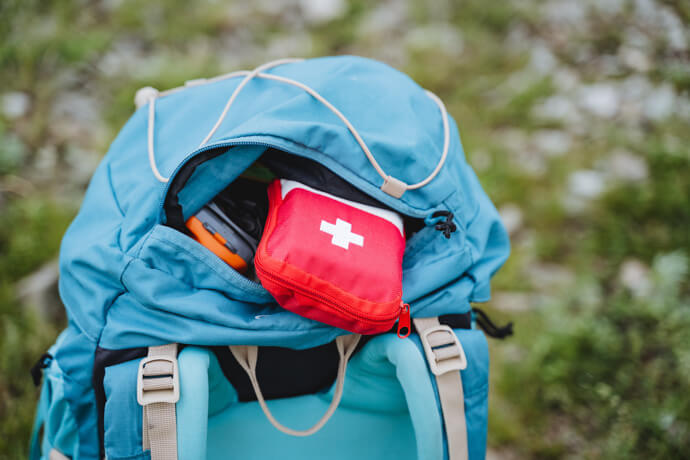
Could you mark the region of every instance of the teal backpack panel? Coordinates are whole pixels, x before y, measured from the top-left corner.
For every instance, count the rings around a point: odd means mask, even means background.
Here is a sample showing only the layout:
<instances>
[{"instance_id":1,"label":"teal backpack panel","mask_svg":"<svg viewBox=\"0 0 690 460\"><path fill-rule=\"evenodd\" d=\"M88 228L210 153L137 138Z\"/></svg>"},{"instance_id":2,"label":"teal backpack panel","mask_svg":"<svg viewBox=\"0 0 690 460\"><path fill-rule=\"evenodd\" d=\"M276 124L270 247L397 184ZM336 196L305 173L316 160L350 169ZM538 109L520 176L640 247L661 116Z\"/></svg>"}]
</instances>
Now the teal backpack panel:
<instances>
[{"instance_id":1,"label":"teal backpack panel","mask_svg":"<svg viewBox=\"0 0 690 460\"><path fill-rule=\"evenodd\" d=\"M215 355L207 349L187 346L179 355L181 398L177 405L178 459L183 460L199 460L207 458L225 458L230 451L235 458L249 459L283 458L321 459L326 451L331 459L369 459L392 458L429 460L447 458L442 419L436 403L437 397L434 379L429 376L419 339L401 340L389 334L372 338L350 362L342 401L334 416L321 431L310 437L294 438L278 431L268 423L257 402L239 402L235 391L222 373ZM135 387L138 359L110 367L106 370L105 388L107 396L105 438L106 456L112 460L147 458L148 453L142 450L141 425L141 408L137 405ZM456 330L468 359L468 368L461 371L465 396L470 459L484 459L487 427L488 351L483 332L469 330ZM268 401L269 408L280 422L296 429L308 428L325 411L333 396L333 388L322 393Z\"/></svg>"},{"instance_id":2,"label":"teal backpack panel","mask_svg":"<svg viewBox=\"0 0 690 460\"><path fill-rule=\"evenodd\" d=\"M426 186L405 192L399 200L381 191L382 180L342 121L304 90L272 80L253 79L245 87L208 143L200 147L242 76L194 85L156 99L153 136L154 165L167 182L158 181L151 170L148 148L149 105L138 109L120 132L94 174L80 210L63 239L60 255L60 294L68 314L69 327L53 351L54 359L46 374L56 365L64 387L56 401L42 400L39 419L53 416L52 405L64 400L79 439L75 446L60 445L75 459L99 456L98 411L92 380L96 350L123 350L175 342L199 346L247 344L305 349L331 342L344 331L306 319L280 308L262 286L242 276L199 243L167 225L164 205L179 172L212 151L220 154L200 164L176 195L185 219L235 179L270 148L318 162L376 200L409 217L423 221L423 228L408 240L403 262L403 299L410 305L413 318L469 312L471 302L488 300L490 278L509 256L509 242L496 210L466 162L455 122L449 117L449 154L438 175ZM443 148L443 124L439 108L412 79L380 62L351 56L310 59L274 67L265 72L302 82L320 93L346 116L362 137L385 172L410 184L425 179L438 164ZM457 230L447 238L434 228L439 219L431 217L435 211L450 211ZM104 383L108 385L128 366L122 365L120 372L110 367ZM120 407L132 409L131 400Z\"/></svg>"}]
</instances>

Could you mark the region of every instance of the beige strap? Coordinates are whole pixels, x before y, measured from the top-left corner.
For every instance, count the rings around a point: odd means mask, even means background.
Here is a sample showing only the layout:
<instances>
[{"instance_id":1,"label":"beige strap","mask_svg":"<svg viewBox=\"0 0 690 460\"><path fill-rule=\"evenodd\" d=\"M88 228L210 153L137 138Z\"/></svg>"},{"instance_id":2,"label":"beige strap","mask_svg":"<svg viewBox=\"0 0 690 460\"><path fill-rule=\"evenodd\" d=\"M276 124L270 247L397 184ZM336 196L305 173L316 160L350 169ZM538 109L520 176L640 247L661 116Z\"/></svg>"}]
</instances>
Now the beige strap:
<instances>
[{"instance_id":1,"label":"beige strap","mask_svg":"<svg viewBox=\"0 0 690 460\"><path fill-rule=\"evenodd\" d=\"M464 404L464 398L461 375L459 371L467 367L467 363L463 348L454 332L448 326L440 325L438 317L431 318L414 318L413 320L423 346L430 370L435 375L445 427L449 460L468 460L468 453L467 434Z\"/></svg>"},{"instance_id":2,"label":"beige strap","mask_svg":"<svg viewBox=\"0 0 690 460\"><path fill-rule=\"evenodd\" d=\"M340 336L335 340L339 355L339 364L336 381L336 385L333 398L326 412L322 417L315 425L308 429L303 431L294 430L284 426L276 420L270 411L265 401L259 385L256 374L256 369L258 354L258 347L239 345L229 347L233 355L249 377L259 403L265 415L271 424L280 431L289 435L301 437L309 436L319 431L327 422L331 417L339 405L342 396L347 364L361 337L359 334L353 335Z\"/></svg>"},{"instance_id":3,"label":"beige strap","mask_svg":"<svg viewBox=\"0 0 690 460\"><path fill-rule=\"evenodd\" d=\"M149 347L147 357L141 360L139 368L137 387L137 397L139 404L143 406L143 450L150 450L152 460L177 460L176 404L179 399L179 377L177 359L178 344L169 344L164 346Z\"/></svg>"},{"instance_id":4,"label":"beige strap","mask_svg":"<svg viewBox=\"0 0 690 460\"><path fill-rule=\"evenodd\" d=\"M51 460L71 460L71 459L59 451L55 448L54 448L50 450L48 459Z\"/></svg>"}]
</instances>

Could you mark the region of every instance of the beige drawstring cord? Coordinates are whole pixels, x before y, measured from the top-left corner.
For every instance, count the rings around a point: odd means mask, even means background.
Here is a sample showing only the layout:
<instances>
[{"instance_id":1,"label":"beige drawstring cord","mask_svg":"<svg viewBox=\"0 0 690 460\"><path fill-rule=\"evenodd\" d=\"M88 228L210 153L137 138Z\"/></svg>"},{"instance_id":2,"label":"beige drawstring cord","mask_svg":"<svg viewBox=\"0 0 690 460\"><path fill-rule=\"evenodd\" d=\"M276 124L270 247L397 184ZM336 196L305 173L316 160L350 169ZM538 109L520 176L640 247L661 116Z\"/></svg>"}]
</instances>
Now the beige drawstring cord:
<instances>
[{"instance_id":1,"label":"beige drawstring cord","mask_svg":"<svg viewBox=\"0 0 690 460\"><path fill-rule=\"evenodd\" d=\"M135 96L135 102L138 108L149 103L148 124L148 156L151 169L157 180L164 183L168 182L169 178L163 177L158 170L155 159L154 143L155 123L155 101L159 98L179 91L188 87L211 83L235 77L245 76L230 96L223 110L212 128L200 144L199 148L203 147L211 139L226 117L232 105L244 87L254 78L261 78L279 82L297 87L308 93L338 117L347 127L373 167L384 180L381 190L399 199L405 191L421 188L426 185L438 175L447 157L449 146L449 123L446 109L442 101L434 94L427 90L426 95L435 102L440 110L443 124L444 138L442 155L436 167L428 177L417 183L409 185L400 180L386 174L356 129L347 118L333 105L316 91L305 84L289 78L263 72L280 65L302 61L300 59L287 58L269 62L258 67L251 71L242 71L234 72L210 79L200 79L187 82L184 87L175 88L161 93L150 87L140 89Z\"/></svg>"}]
</instances>

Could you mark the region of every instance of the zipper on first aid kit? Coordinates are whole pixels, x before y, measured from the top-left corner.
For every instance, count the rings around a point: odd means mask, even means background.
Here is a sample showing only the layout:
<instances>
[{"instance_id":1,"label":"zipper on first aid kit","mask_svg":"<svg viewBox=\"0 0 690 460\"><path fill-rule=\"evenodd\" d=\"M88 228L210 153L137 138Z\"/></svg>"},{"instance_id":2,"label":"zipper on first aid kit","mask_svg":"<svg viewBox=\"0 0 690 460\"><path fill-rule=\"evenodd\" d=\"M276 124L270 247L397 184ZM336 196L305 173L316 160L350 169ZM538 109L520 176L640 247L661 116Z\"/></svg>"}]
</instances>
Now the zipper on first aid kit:
<instances>
[{"instance_id":1,"label":"zipper on first aid kit","mask_svg":"<svg viewBox=\"0 0 690 460\"><path fill-rule=\"evenodd\" d=\"M399 316L398 322L397 333L398 337L402 339L407 338L411 332L410 305L401 301L401 310Z\"/></svg>"},{"instance_id":2,"label":"zipper on first aid kit","mask_svg":"<svg viewBox=\"0 0 690 460\"><path fill-rule=\"evenodd\" d=\"M374 319L365 316L346 305L335 301L313 290L304 287L300 285L267 272L262 266L258 256L254 261L256 271L261 273L261 275L284 287L297 291L306 296L324 303L336 310L360 321L366 323L374 324L387 323L396 318L403 318L405 310L402 303L400 311L388 317L382 319L378 318ZM409 325L409 306L407 306L407 321Z\"/></svg>"}]
</instances>

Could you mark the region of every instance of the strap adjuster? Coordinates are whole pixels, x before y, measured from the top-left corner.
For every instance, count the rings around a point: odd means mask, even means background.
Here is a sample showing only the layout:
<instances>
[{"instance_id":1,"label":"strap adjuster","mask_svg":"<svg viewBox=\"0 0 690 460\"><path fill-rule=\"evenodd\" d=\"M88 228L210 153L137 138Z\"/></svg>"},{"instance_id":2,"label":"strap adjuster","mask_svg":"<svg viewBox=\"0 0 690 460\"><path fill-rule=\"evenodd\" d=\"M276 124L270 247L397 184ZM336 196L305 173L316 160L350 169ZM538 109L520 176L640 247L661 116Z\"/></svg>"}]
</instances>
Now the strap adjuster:
<instances>
[{"instance_id":1,"label":"strap adjuster","mask_svg":"<svg viewBox=\"0 0 690 460\"><path fill-rule=\"evenodd\" d=\"M180 397L179 388L179 376L177 359L164 356L158 356L154 355L143 358L140 362L137 379L137 400L140 405L144 406L155 403L177 403Z\"/></svg>"},{"instance_id":2,"label":"strap adjuster","mask_svg":"<svg viewBox=\"0 0 690 460\"><path fill-rule=\"evenodd\" d=\"M437 376L444 374L451 371L457 371L466 369L467 365L467 359L463 348L459 340L451 328L446 325L438 325L425 330L419 335L422 344L424 349L431 372Z\"/></svg>"}]
</instances>

